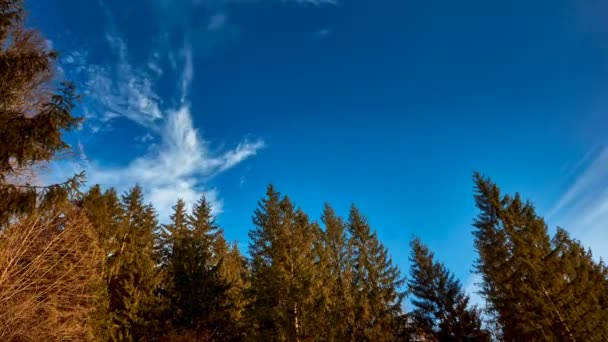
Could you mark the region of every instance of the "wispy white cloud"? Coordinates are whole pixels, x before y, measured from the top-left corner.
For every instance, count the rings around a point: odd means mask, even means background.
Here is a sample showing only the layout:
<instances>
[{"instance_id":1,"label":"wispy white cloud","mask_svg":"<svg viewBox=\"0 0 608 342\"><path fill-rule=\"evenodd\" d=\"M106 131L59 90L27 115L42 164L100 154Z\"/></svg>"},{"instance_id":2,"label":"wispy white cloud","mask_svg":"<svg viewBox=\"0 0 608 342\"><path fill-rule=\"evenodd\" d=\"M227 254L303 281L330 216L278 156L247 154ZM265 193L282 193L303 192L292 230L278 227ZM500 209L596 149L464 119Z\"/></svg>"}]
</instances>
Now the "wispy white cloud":
<instances>
[{"instance_id":1,"label":"wispy white cloud","mask_svg":"<svg viewBox=\"0 0 608 342\"><path fill-rule=\"evenodd\" d=\"M121 167L107 167L92 163L88 165L88 177L91 183L99 183L106 186L113 186L123 189L138 183L142 185L148 197L156 206L162 219L166 219L170 213L170 209L177 198L181 198L190 204L194 203L202 194L210 195L215 212L221 212L222 206L217 190L205 188L208 180L219 173L228 170L247 158L255 155L264 145L263 141L243 142L234 149L215 154L208 149L209 142L201 138L197 130L193 127L191 109L186 103L181 108L167 112L167 120L161 135L162 140L158 146L142 156Z\"/></svg>"},{"instance_id":2,"label":"wispy white cloud","mask_svg":"<svg viewBox=\"0 0 608 342\"><path fill-rule=\"evenodd\" d=\"M140 136L135 138L135 140L142 143L146 143L154 141L154 139L155 139L153 135L149 133L144 134L146 135Z\"/></svg>"},{"instance_id":3,"label":"wispy white cloud","mask_svg":"<svg viewBox=\"0 0 608 342\"><path fill-rule=\"evenodd\" d=\"M213 177L234 167L245 160L257 154L264 146L264 141L245 139L231 149L219 150L211 148L212 144L201 136L192 119L193 114L189 99L190 90L194 75L194 50L187 42L174 58L178 94L170 95L178 100L175 105L167 106L156 90L158 79L162 72L158 63L160 57L158 51L152 53L147 63L138 68L130 63L129 49L124 38L116 34L107 34L106 41L114 55L116 63L89 64L86 54L72 54L63 62L84 81L85 111L97 113L89 128L98 128L118 118L126 118L146 129L146 133L135 140L139 143L147 144L147 150L142 155L118 165L110 165L84 158L80 161L56 164L50 181L63 178L85 169L88 184L99 184L105 187L113 187L122 192L137 183L143 187L147 200L152 202L158 210L161 221L166 221L177 198L183 198L190 206L204 194L211 203L215 214L222 211L223 203L218 190L208 185ZM215 27L220 25L220 19L216 19Z\"/></svg>"},{"instance_id":4,"label":"wispy white cloud","mask_svg":"<svg viewBox=\"0 0 608 342\"><path fill-rule=\"evenodd\" d=\"M187 43L182 50L184 61L184 67L182 72L181 83L181 92L182 96L181 99L182 104L185 102L189 92L189 88L191 84L194 75L193 58L193 54L192 47Z\"/></svg>"},{"instance_id":5,"label":"wispy white cloud","mask_svg":"<svg viewBox=\"0 0 608 342\"><path fill-rule=\"evenodd\" d=\"M151 201L159 211L159 216L163 221L167 220L177 198L183 198L190 206L204 194L211 202L216 214L222 211L223 205L217 189L209 189L207 185L209 180L218 174L235 166L246 159L255 155L265 146L262 140L240 142L236 148L221 152L212 152L209 147L210 143L202 138L197 129L193 127L191 108L187 103L166 113L166 122L160 134L162 141L143 155L122 166L105 166L93 161L56 165L55 177L64 177L82 169L86 170L88 184L100 184L105 187L113 186L122 192L137 183L144 188L147 200Z\"/></svg>"},{"instance_id":6,"label":"wispy white cloud","mask_svg":"<svg viewBox=\"0 0 608 342\"><path fill-rule=\"evenodd\" d=\"M608 146L595 152L592 156L586 155L574 165L579 172L572 183L559 198L547 216L549 221L558 223L571 232L574 237L581 240L584 245L590 247L596 256L608 257L608 231L606 227L608 220Z\"/></svg>"},{"instance_id":7,"label":"wispy white cloud","mask_svg":"<svg viewBox=\"0 0 608 342\"><path fill-rule=\"evenodd\" d=\"M265 146L262 140L243 140L233 148L225 150L213 149L210 141L205 140L194 126L192 121L193 109L189 102L190 89L195 73L193 55L208 53L210 48L234 39L239 30L229 19L226 4L250 0L155 0L151 2L158 15L155 24L165 33L142 62L134 63L128 47L112 10L102 0L98 0L102 13L106 17L108 33L104 40L113 55L113 62L103 61L93 65L85 52L69 54L63 61L84 85L85 109L94 118L88 125L91 132L107 132L116 119L125 118L147 129L136 142L148 144L146 151L132 160L110 166L94 160L84 160L77 164L58 164L55 176L65 175L82 169L86 170L89 184L98 183L106 187L114 186L121 192L137 183L141 184L146 193L147 199L153 202L159 211L161 219L167 219L175 200L179 197L190 203L195 202L202 194L206 194L217 213L223 209L219 191L207 185L212 178L254 156ZM178 94L159 94L158 81L162 75L163 80L174 78ZM338 4L338 0L278 0L281 2L317 6ZM186 42L181 50L174 45L175 39L169 40L169 32L178 32ZM206 20L200 20L200 13L211 13ZM319 35L327 35L330 31L320 30ZM205 7L203 11L194 9L199 6ZM251 0L255 2L271 0Z\"/></svg>"},{"instance_id":8,"label":"wispy white cloud","mask_svg":"<svg viewBox=\"0 0 608 342\"><path fill-rule=\"evenodd\" d=\"M117 56L118 60L117 64L101 65L90 65L83 69L81 77L85 79L84 90L86 96L99 113L97 119L104 121L109 121L120 117L124 117L145 127L153 128L158 120L162 119L161 99L155 90L155 76L144 70L137 70L129 63L127 48L124 40L119 37L107 35L106 38L109 45Z\"/></svg>"}]
</instances>

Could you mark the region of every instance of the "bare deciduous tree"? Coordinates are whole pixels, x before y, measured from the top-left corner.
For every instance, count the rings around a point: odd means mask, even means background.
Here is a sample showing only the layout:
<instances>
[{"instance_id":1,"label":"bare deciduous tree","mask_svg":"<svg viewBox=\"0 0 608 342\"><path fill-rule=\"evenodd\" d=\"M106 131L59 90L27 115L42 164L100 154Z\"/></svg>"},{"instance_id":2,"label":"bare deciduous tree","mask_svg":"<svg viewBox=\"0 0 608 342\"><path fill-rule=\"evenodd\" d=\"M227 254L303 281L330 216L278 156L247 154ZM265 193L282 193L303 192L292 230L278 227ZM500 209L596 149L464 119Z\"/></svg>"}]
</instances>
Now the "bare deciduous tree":
<instances>
[{"instance_id":1,"label":"bare deciduous tree","mask_svg":"<svg viewBox=\"0 0 608 342\"><path fill-rule=\"evenodd\" d=\"M55 341L64 340L82 341L93 340L94 323L91 317L97 306L97 296L101 279L101 252L92 227L83 213L71 208L48 214L35 213L11 225L0 233L0 341Z\"/></svg>"}]
</instances>

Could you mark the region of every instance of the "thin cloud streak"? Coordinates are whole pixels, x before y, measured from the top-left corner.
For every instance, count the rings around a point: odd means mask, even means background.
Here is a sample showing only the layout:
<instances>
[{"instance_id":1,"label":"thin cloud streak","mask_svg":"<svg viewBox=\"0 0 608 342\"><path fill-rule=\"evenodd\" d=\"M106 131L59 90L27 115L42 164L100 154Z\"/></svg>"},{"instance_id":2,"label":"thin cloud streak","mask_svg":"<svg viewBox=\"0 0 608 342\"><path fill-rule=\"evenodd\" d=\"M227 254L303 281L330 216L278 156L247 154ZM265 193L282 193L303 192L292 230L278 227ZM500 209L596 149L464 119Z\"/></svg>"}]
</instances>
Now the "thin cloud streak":
<instances>
[{"instance_id":1,"label":"thin cloud streak","mask_svg":"<svg viewBox=\"0 0 608 342\"><path fill-rule=\"evenodd\" d=\"M580 166L580 173L557 201L546 217L551 221L560 223L586 246L590 247L596 257L608 258L608 232L605 227L608 220L608 147L604 147L594 157L586 166Z\"/></svg>"}]
</instances>

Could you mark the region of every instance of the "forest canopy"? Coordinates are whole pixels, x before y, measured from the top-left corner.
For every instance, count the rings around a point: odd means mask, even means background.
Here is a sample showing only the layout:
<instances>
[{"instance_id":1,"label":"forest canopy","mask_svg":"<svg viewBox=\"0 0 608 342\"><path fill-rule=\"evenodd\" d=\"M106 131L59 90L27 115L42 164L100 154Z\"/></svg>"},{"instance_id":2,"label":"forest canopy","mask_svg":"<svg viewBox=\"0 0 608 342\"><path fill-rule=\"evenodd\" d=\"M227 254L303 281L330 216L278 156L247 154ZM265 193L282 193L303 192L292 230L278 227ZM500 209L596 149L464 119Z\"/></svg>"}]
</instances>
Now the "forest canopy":
<instances>
[{"instance_id":1,"label":"forest canopy","mask_svg":"<svg viewBox=\"0 0 608 342\"><path fill-rule=\"evenodd\" d=\"M607 341L608 333L608 268L563 228L550 235L544 219L518 194L504 194L490 178L477 173L473 175L474 200L478 211L472 226L477 259L471 270L479 276L484 307L475 306L459 280L419 237L402 243L410 249L410 270L399 270L390 253L362 211L354 204L343 218L327 203L320 217L311 217L290 198L270 184L252 214L247 250L240 250L237 241L227 241L224 228L217 223L209 200L203 196L195 203L187 203L176 197L169 222L159 223L157 209L144 198L144 189L136 184L123 193L97 185L83 187L80 174L59 184L34 185L28 177L40 163L54 161L70 150L64 135L77 127L83 118L75 116L76 86L58 81L55 63L58 54L45 44L42 33L24 26L25 11L20 0L0 0L0 341L342 341Z\"/></svg>"}]
</instances>

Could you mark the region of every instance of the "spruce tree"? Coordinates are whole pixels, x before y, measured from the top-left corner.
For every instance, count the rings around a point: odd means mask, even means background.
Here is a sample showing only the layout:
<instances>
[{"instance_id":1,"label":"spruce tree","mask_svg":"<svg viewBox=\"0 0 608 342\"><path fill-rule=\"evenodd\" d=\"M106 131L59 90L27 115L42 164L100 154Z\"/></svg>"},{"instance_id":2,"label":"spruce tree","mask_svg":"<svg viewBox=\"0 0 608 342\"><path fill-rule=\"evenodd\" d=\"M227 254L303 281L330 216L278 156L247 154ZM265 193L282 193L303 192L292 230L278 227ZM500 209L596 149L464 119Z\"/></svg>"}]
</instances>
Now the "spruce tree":
<instances>
[{"instance_id":1,"label":"spruce tree","mask_svg":"<svg viewBox=\"0 0 608 342\"><path fill-rule=\"evenodd\" d=\"M413 297L411 301L415 309L409 314L414 320L414 334L421 334L425 336L432 336L439 341L489 341L489 334L481 328L481 320L479 312L476 308L469 308L469 298L464 292L460 283L450 271L442 264L434 260L434 254L417 238L411 241L410 272L410 278L408 282L409 292Z\"/></svg>"},{"instance_id":2,"label":"spruce tree","mask_svg":"<svg viewBox=\"0 0 608 342\"><path fill-rule=\"evenodd\" d=\"M59 155L70 148L63 139L63 133L72 130L80 124L81 118L74 117L72 113L76 98L73 85L67 84L57 87L54 82L56 52L50 50L40 32L24 27L25 11L21 0L0 0L0 198L0 224L5 224L12 215L29 212L37 205L39 199L45 199L42 203L49 205L65 199L80 183L82 174L61 184L39 187L31 185L34 167L39 163L53 160ZM49 92L48 88L57 88L55 92Z\"/></svg>"},{"instance_id":3,"label":"spruce tree","mask_svg":"<svg viewBox=\"0 0 608 342\"><path fill-rule=\"evenodd\" d=\"M219 277L222 282L228 286L227 296L231 304L230 313L231 320L237 324L237 333L239 334L242 329L241 325L246 304L244 297L246 289L248 286L247 280L248 276L246 265L246 261L239 250L236 242L230 245L226 244L226 249L218 248L218 256L220 261L218 266Z\"/></svg>"},{"instance_id":4,"label":"spruce tree","mask_svg":"<svg viewBox=\"0 0 608 342\"><path fill-rule=\"evenodd\" d=\"M103 286L100 290L98 301L99 306L95 316L99 328L97 332L97 337L102 340L107 340L114 336L112 317L109 306L109 297L108 288L110 277L111 256L116 255L119 248L117 244L118 235L121 231L121 226L123 218L123 209L116 193L114 189L109 189L103 193L99 185L95 185L84 195L79 204L84 210L90 223L91 223L97 236L97 240L101 249Z\"/></svg>"},{"instance_id":5,"label":"spruce tree","mask_svg":"<svg viewBox=\"0 0 608 342\"><path fill-rule=\"evenodd\" d=\"M280 327L278 322L281 317L280 306L280 299L277 288L279 285L273 268L276 267L275 243L281 223L280 195L272 186L268 186L266 197L259 202L253 218L254 229L249 232L249 253L250 257L249 264L251 275L250 281L251 285L248 291L247 323L250 328L248 332L248 340L265 340L269 341L286 340L286 336L278 336Z\"/></svg>"},{"instance_id":6,"label":"spruce tree","mask_svg":"<svg viewBox=\"0 0 608 342\"><path fill-rule=\"evenodd\" d=\"M351 340L360 341L392 341L396 339L400 328L401 302L403 294L399 291L404 282L397 267L393 264L386 248L379 242L376 233L372 231L366 219L355 206L352 205L347 223L347 228L350 235L349 245L352 250L351 262L353 266L353 281L351 294L355 304L353 325L351 329Z\"/></svg>"},{"instance_id":7,"label":"spruce tree","mask_svg":"<svg viewBox=\"0 0 608 342\"><path fill-rule=\"evenodd\" d=\"M479 254L476 269L483 279L481 292L486 298L490 310L501 329L501 338L506 341L525 340L605 340L608 335L606 331L606 290L607 286L606 269L603 263L597 264L578 242L571 240L563 230L559 230L554 238L550 239L543 219L536 215L533 205L528 202L524 203L518 194L513 197L501 195L497 186L489 180L476 173L475 177L477 192L475 197L480 213L474 224L475 245Z\"/></svg>"},{"instance_id":8,"label":"spruce tree","mask_svg":"<svg viewBox=\"0 0 608 342\"><path fill-rule=\"evenodd\" d=\"M221 276L217 251L218 239L222 239L221 230L215 223L210 204L203 198L194 206L192 215L186 214L184 201L179 200L174 208L170 224L166 226L162 236L164 276L165 280L161 291L169 303L165 313L174 330L173 335L184 337L188 336L200 340L226 341L237 337L236 324L232 316L233 305L228 294L230 286Z\"/></svg>"},{"instance_id":9,"label":"spruce tree","mask_svg":"<svg viewBox=\"0 0 608 342\"><path fill-rule=\"evenodd\" d=\"M157 305L157 299L155 292L158 286L157 265L154 250L155 233L158 225L155 211L151 205L143 204L143 193L141 187L135 186L122 196L122 209L124 213L118 229L115 235L116 245L116 251L108 257L108 290L110 302L110 309L115 327L115 340L141 340L153 334L156 325L152 318L152 313Z\"/></svg>"},{"instance_id":10,"label":"spruce tree","mask_svg":"<svg viewBox=\"0 0 608 342\"><path fill-rule=\"evenodd\" d=\"M325 228L321 235L322 249L319 266L321 267L319 271L323 277L323 283L318 292L321 306L319 321L324 324L322 331L326 332L325 341L347 341L349 337L349 327L354 325L354 305L351 288L353 279L353 273L348 238L343 220L337 216L333 208L327 203L324 208L321 220Z\"/></svg>"},{"instance_id":11,"label":"spruce tree","mask_svg":"<svg viewBox=\"0 0 608 342\"><path fill-rule=\"evenodd\" d=\"M251 287L249 292L248 319L253 329L250 333L250 338L254 340L293 341L300 341L320 332L312 330L314 317L312 310L314 306L315 270L314 243L318 226L310 223L308 217L300 210L295 208L287 197L282 197L269 185L266 198L259 202L259 206L254 215L253 222L255 227L250 233L250 243Z\"/></svg>"}]
</instances>

